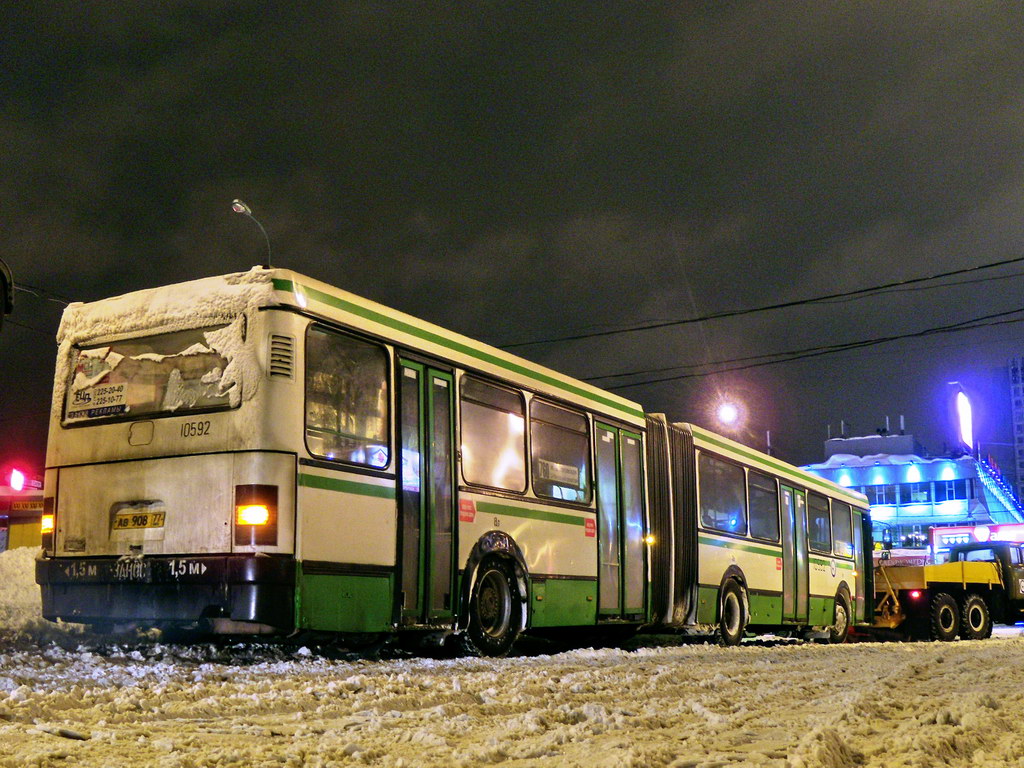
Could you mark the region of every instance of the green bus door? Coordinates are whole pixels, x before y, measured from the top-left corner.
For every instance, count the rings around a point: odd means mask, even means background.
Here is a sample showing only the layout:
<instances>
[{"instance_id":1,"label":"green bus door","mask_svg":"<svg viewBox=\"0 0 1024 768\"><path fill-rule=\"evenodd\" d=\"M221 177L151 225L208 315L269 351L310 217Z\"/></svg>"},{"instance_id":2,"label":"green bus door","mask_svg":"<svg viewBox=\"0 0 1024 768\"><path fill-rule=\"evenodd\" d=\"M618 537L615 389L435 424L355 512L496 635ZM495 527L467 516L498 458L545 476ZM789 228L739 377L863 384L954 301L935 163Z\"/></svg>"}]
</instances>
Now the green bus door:
<instances>
[{"instance_id":1,"label":"green bus door","mask_svg":"<svg viewBox=\"0 0 1024 768\"><path fill-rule=\"evenodd\" d=\"M453 615L453 561L454 551L453 456L453 374L417 362L401 359L398 369L400 470L398 474L399 532L399 570L397 603L400 611L399 620L402 625L432 625L449 623Z\"/></svg>"},{"instance_id":2,"label":"green bus door","mask_svg":"<svg viewBox=\"0 0 1024 768\"><path fill-rule=\"evenodd\" d=\"M640 435L619 428L596 424L596 453L598 525L598 569L599 619L638 619L643 617L645 608L645 570L642 439Z\"/></svg>"},{"instance_id":3,"label":"green bus door","mask_svg":"<svg viewBox=\"0 0 1024 768\"><path fill-rule=\"evenodd\" d=\"M806 623L808 618L809 584L809 570L806 528L806 492L781 485L783 552L783 621L794 623Z\"/></svg>"}]
</instances>

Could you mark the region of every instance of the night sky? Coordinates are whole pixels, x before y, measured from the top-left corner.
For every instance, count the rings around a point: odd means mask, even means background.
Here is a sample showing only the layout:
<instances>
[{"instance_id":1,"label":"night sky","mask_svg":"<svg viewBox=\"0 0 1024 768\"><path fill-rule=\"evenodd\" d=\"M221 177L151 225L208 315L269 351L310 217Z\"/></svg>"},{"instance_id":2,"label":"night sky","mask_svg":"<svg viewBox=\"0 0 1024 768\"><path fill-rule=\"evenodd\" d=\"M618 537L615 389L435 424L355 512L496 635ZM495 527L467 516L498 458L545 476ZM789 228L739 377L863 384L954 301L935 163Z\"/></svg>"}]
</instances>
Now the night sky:
<instances>
[{"instance_id":1,"label":"night sky","mask_svg":"<svg viewBox=\"0 0 1024 768\"><path fill-rule=\"evenodd\" d=\"M503 345L653 324L845 292L1024 256L1024 13L1018 3L643 2L286 3L137 1L127 16L123 4L38 0L8 7L0 24L0 252L22 289L0 335L0 461L19 458L42 465L60 306L54 299L92 300L154 285L249 268L264 259L264 240L252 223L229 209L236 196L248 202L272 238L274 262L491 343ZM905 413L908 428L934 452L943 450L946 382L957 379L976 394L981 439L998 442L1012 439L999 367L1024 350L1024 327L1016 322L705 376L708 363L907 334L1021 308L1024 262L894 292L581 340L516 347L513 351L580 378L644 371L631 377L595 380L643 403L647 410L713 427L712 406L724 393L742 400L748 413L740 438L761 449L768 429L777 454L797 464L820 460L827 427L845 420L856 434L869 433Z\"/></svg>"}]
</instances>

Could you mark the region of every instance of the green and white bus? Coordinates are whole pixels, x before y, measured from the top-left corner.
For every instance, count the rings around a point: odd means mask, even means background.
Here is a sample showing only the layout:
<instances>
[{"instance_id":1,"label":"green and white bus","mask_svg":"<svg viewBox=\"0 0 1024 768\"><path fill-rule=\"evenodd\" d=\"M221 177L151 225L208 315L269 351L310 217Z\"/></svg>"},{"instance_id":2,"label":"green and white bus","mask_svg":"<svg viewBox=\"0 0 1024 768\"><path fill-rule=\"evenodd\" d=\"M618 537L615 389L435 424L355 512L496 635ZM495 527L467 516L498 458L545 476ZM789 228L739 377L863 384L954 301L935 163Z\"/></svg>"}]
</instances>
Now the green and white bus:
<instances>
[{"instance_id":1,"label":"green and white bus","mask_svg":"<svg viewBox=\"0 0 1024 768\"><path fill-rule=\"evenodd\" d=\"M654 540L665 543L652 549L652 621L661 626L715 631L723 644L738 644L745 631L807 635L817 630L833 642L844 642L853 624L871 625L874 611L871 528L866 497L736 442L690 424L667 424L663 416L650 415L647 433L650 485L650 521Z\"/></svg>"},{"instance_id":2,"label":"green and white bus","mask_svg":"<svg viewBox=\"0 0 1024 768\"><path fill-rule=\"evenodd\" d=\"M250 272L192 281L67 308L61 323L44 492L44 549L36 567L45 617L102 626L136 625L248 634L337 633L351 640L395 635L419 642L455 641L471 652L500 656L523 631L575 633L582 643L647 627L717 631L723 643L737 642L748 628L832 628L833 639L843 639L850 623L866 620L865 499L709 432L646 415L640 405L541 366L288 270L255 268Z\"/></svg>"}]
</instances>

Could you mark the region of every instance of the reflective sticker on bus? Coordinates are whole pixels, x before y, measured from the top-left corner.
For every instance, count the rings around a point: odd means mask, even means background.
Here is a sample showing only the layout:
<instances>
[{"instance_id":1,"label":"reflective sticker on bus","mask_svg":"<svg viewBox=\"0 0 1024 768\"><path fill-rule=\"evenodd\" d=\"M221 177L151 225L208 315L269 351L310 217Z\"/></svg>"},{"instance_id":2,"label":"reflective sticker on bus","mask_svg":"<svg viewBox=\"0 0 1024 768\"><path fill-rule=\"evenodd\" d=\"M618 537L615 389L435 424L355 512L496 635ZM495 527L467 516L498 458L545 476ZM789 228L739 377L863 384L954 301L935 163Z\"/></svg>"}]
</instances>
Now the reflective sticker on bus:
<instances>
[{"instance_id":1,"label":"reflective sticker on bus","mask_svg":"<svg viewBox=\"0 0 1024 768\"><path fill-rule=\"evenodd\" d=\"M459 504L459 518L460 522L474 523L476 512L475 502L471 499L460 499Z\"/></svg>"},{"instance_id":2,"label":"reflective sticker on bus","mask_svg":"<svg viewBox=\"0 0 1024 768\"><path fill-rule=\"evenodd\" d=\"M781 557L777 557L776 560L776 570L780 572L783 568L783 561Z\"/></svg>"},{"instance_id":3,"label":"reflective sticker on bus","mask_svg":"<svg viewBox=\"0 0 1024 768\"><path fill-rule=\"evenodd\" d=\"M585 537L592 538L596 537L596 520L592 518L587 518L584 523L585 533Z\"/></svg>"}]
</instances>

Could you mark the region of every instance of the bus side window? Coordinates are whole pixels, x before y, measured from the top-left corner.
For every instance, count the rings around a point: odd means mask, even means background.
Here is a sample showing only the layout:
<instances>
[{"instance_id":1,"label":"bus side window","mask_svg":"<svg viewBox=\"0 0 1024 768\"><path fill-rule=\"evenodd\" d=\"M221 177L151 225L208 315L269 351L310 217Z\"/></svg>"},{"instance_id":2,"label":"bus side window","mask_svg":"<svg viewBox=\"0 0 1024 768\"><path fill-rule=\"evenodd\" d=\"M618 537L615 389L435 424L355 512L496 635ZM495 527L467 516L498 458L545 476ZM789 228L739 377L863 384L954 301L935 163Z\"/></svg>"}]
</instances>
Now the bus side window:
<instances>
[{"instance_id":1,"label":"bus side window","mask_svg":"<svg viewBox=\"0 0 1024 768\"><path fill-rule=\"evenodd\" d=\"M834 554L844 557L851 557L853 553L853 535L851 523L851 507L846 503L833 500L831 504L831 515L834 544Z\"/></svg>"},{"instance_id":2,"label":"bus side window","mask_svg":"<svg viewBox=\"0 0 1024 768\"><path fill-rule=\"evenodd\" d=\"M534 492L541 497L588 504L590 498L589 460L590 450L588 422L583 414L552 405L534 398L530 406L531 457Z\"/></svg>"},{"instance_id":3,"label":"bus side window","mask_svg":"<svg viewBox=\"0 0 1024 768\"><path fill-rule=\"evenodd\" d=\"M832 554L832 534L828 499L823 496L813 493L807 493L807 521L808 543L810 549L816 552L827 554Z\"/></svg>"},{"instance_id":4,"label":"bus side window","mask_svg":"<svg viewBox=\"0 0 1024 768\"><path fill-rule=\"evenodd\" d=\"M779 538L779 515L778 488L775 478L760 473L749 469L748 478L750 532L753 537L777 542Z\"/></svg>"},{"instance_id":5,"label":"bus side window","mask_svg":"<svg viewBox=\"0 0 1024 768\"><path fill-rule=\"evenodd\" d=\"M742 534L746 533L746 497L744 471L742 467L700 452L699 459L699 489L701 522L707 528L724 532Z\"/></svg>"},{"instance_id":6,"label":"bus side window","mask_svg":"<svg viewBox=\"0 0 1024 768\"><path fill-rule=\"evenodd\" d=\"M466 483L522 493L526 490L526 461L525 408L521 393L468 376L463 376L461 387L461 443L462 471Z\"/></svg>"},{"instance_id":7,"label":"bus side window","mask_svg":"<svg viewBox=\"0 0 1024 768\"><path fill-rule=\"evenodd\" d=\"M390 449L388 434L388 355L383 347L350 336L310 325L306 346L306 442L310 453L321 458L384 469L389 463Z\"/></svg>"}]
</instances>

